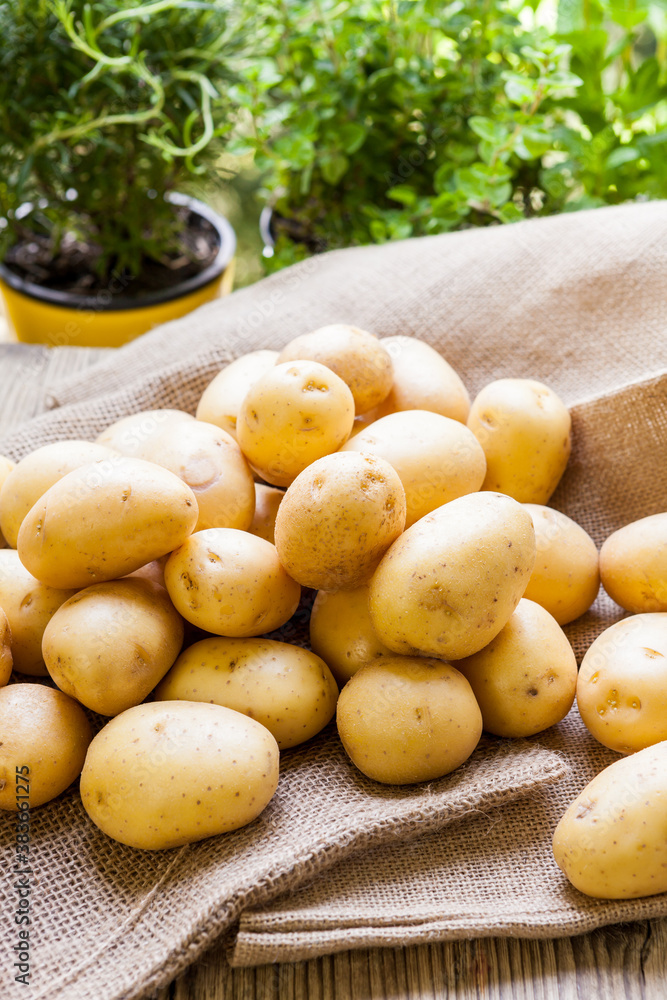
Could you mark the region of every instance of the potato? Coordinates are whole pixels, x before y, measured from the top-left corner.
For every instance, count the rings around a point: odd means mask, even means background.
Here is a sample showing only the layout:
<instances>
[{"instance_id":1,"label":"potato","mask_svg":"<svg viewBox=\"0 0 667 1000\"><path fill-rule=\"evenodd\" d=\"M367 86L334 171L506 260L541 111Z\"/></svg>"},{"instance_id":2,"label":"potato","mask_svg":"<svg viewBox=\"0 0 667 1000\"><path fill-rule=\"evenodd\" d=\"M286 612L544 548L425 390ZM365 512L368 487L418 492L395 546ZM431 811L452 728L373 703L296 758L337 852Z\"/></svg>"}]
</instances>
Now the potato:
<instances>
[{"instance_id":1,"label":"potato","mask_svg":"<svg viewBox=\"0 0 667 1000\"><path fill-rule=\"evenodd\" d=\"M111 720L95 737L87 754L81 778L81 800L92 821L108 836L131 847L153 850L171 848L243 827L259 816L277 789L279 751L275 740L265 727L241 714L218 705L173 701L137 705Z\"/></svg>"},{"instance_id":2,"label":"potato","mask_svg":"<svg viewBox=\"0 0 667 1000\"><path fill-rule=\"evenodd\" d=\"M48 676L42 655L42 640L45 627L58 608L76 593L76 589L62 589L49 587L38 580L23 566L15 549L0 550L0 606L8 618L12 639L12 653L14 670L27 675Z\"/></svg>"},{"instance_id":3,"label":"potato","mask_svg":"<svg viewBox=\"0 0 667 1000\"><path fill-rule=\"evenodd\" d=\"M97 437L97 443L107 446L128 457L141 458L146 445L155 437L160 435L170 427L178 425L182 420L189 421L193 419L191 415L178 409L165 408L146 411L141 411L122 418L112 424Z\"/></svg>"},{"instance_id":4,"label":"potato","mask_svg":"<svg viewBox=\"0 0 667 1000\"><path fill-rule=\"evenodd\" d=\"M366 413L384 401L393 385L393 369L390 355L374 335L357 327L339 323L320 328L291 340L280 352L277 364L301 360L311 360L324 365L336 373L350 388L354 401L356 414Z\"/></svg>"},{"instance_id":5,"label":"potato","mask_svg":"<svg viewBox=\"0 0 667 1000\"><path fill-rule=\"evenodd\" d=\"M346 684L339 697L337 712L338 731L346 751L357 768L373 780L389 784L410 784L435 779L452 771L466 760L477 746L482 730L482 717L469 683L462 674L449 664L433 659L406 657L392 657L365 665Z\"/></svg>"},{"instance_id":6,"label":"potato","mask_svg":"<svg viewBox=\"0 0 667 1000\"><path fill-rule=\"evenodd\" d=\"M594 542L581 526L561 512L545 506L534 504L524 504L525 509L531 514L536 536L536 562L525 592L524 596L542 606L562 625L571 622L587 611L597 597L600 581L598 566L598 552Z\"/></svg>"},{"instance_id":7,"label":"potato","mask_svg":"<svg viewBox=\"0 0 667 1000\"><path fill-rule=\"evenodd\" d=\"M577 701L580 714L587 728L600 743L620 753L631 753L667 739L667 613L647 613L627 618L609 627L591 644L582 661L577 684Z\"/></svg>"},{"instance_id":8,"label":"potato","mask_svg":"<svg viewBox=\"0 0 667 1000\"><path fill-rule=\"evenodd\" d=\"M28 802L31 809L37 807L51 800L63 792L80 774L92 735L90 725L83 709L78 703L62 692L38 683L16 683L0 689L0 731L2 738L0 745L0 809L16 812L26 808L19 803Z\"/></svg>"},{"instance_id":9,"label":"potato","mask_svg":"<svg viewBox=\"0 0 667 1000\"><path fill-rule=\"evenodd\" d=\"M111 460L89 464L70 473L53 485L33 507L22 523L18 539L19 556L25 567L38 579L49 586L57 588L77 588L123 576L178 547L193 530L198 517L197 502L190 488L170 471L143 460L118 456Z\"/></svg>"},{"instance_id":10,"label":"potato","mask_svg":"<svg viewBox=\"0 0 667 1000\"><path fill-rule=\"evenodd\" d=\"M275 547L265 540L246 532L222 528L196 532L183 545L172 553L165 566L165 583L175 607L187 621L213 634L235 637L257 636L280 627L294 614L300 600L300 586L288 574L280 563Z\"/></svg>"},{"instance_id":11,"label":"potato","mask_svg":"<svg viewBox=\"0 0 667 1000\"><path fill-rule=\"evenodd\" d=\"M472 494L449 502L423 518L407 530L388 550L371 579L369 604L372 622L380 640L395 652L459 659L474 653L492 641L509 619L521 598L535 561L535 538L531 517L517 502L502 494L485 492Z\"/></svg>"},{"instance_id":12,"label":"potato","mask_svg":"<svg viewBox=\"0 0 667 1000\"><path fill-rule=\"evenodd\" d=\"M15 466L15 463L11 460L4 456L0 455L0 496L1 494L2 487L6 479ZM0 531L0 549L7 547L8 543L1 530ZM0 516L1 518L2 509L0 504Z\"/></svg>"},{"instance_id":13,"label":"potato","mask_svg":"<svg viewBox=\"0 0 667 1000\"><path fill-rule=\"evenodd\" d=\"M157 700L164 701L175 699L218 704L242 713L262 724L273 734L281 750L295 746L311 738L325 726L334 715L338 693L337 685L326 663L311 651L283 642L258 638L220 638L205 639L192 645L182 653L157 688L155 694Z\"/></svg>"},{"instance_id":14,"label":"potato","mask_svg":"<svg viewBox=\"0 0 667 1000\"><path fill-rule=\"evenodd\" d=\"M603 544L600 553L600 572L604 589L614 601L626 610L638 614L644 612L667 612L667 511L643 518L626 525L609 536Z\"/></svg>"},{"instance_id":15,"label":"potato","mask_svg":"<svg viewBox=\"0 0 667 1000\"><path fill-rule=\"evenodd\" d=\"M275 365L279 352L272 350L257 350L241 356L221 370L204 390L196 410L196 419L214 424L235 438L237 420L240 407L250 387L266 372Z\"/></svg>"},{"instance_id":16,"label":"potato","mask_svg":"<svg viewBox=\"0 0 667 1000\"><path fill-rule=\"evenodd\" d=\"M123 579L132 578L146 579L165 588L164 573L164 568L168 555L165 555L144 565L131 573L126 575Z\"/></svg>"},{"instance_id":17,"label":"potato","mask_svg":"<svg viewBox=\"0 0 667 1000\"><path fill-rule=\"evenodd\" d=\"M438 352L428 344L414 337L400 335L380 339L380 343L387 351L392 359L394 378L392 389L383 403L375 410L375 419L395 412L407 410L427 410L466 423L470 406L468 392L459 376Z\"/></svg>"},{"instance_id":18,"label":"potato","mask_svg":"<svg viewBox=\"0 0 667 1000\"><path fill-rule=\"evenodd\" d=\"M406 527L410 526L429 512L455 498L479 490L485 477L486 463L483 449L470 430L458 421L425 410L412 410L393 413L381 418L346 442L340 450L361 452L374 455L387 461L398 474L406 494Z\"/></svg>"},{"instance_id":19,"label":"potato","mask_svg":"<svg viewBox=\"0 0 667 1000\"><path fill-rule=\"evenodd\" d=\"M167 428L156 434L141 448L139 457L168 469L190 487L196 497L199 513L195 531L216 527L227 527L247 530L252 522L255 502L254 477L236 441L227 433L214 425L190 418L172 423Z\"/></svg>"},{"instance_id":20,"label":"potato","mask_svg":"<svg viewBox=\"0 0 667 1000\"><path fill-rule=\"evenodd\" d=\"M555 860L570 882L580 891L592 897L606 899L631 899L667 892L667 742L661 742L624 759L617 760L597 775L571 804L557 826L553 838L553 852Z\"/></svg>"},{"instance_id":21,"label":"potato","mask_svg":"<svg viewBox=\"0 0 667 1000\"><path fill-rule=\"evenodd\" d=\"M350 590L342 590L335 593L318 592L313 603L310 619L310 643L314 652L326 662L337 682L341 688L363 665L386 656L394 657L394 653L379 640L372 624L369 607L369 589L367 585Z\"/></svg>"},{"instance_id":22,"label":"potato","mask_svg":"<svg viewBox=\"0 0 667 1000\"><path fill-rule=\"evenodd\" d=\"M553 390L539 382L527 379L500 379L489 384L479 393L472 405L467 424L484 448L488 468L482 489L502 492L523 503L546 504L554 491L567 465L571 448L571 419L568 410Z\"/></svg>"},{"instance_id":23,"label":"potato","mask_svg":"<svg viewBox=\"0 0 667 1000\"><path fill-rule=\"evenodd\" d=\"M337 450L349 436L354 420L354 401L349 388L334 372L317 362L298 361L277 365L263 376L249 389L240 408L237 426L237 439L243 452L253 468L271 485L288 487L299 473L316 460Z\"/></svg>"},{"instance_id":24,"label":"potato","mask_svg":"<svg viewBox=\"0 0 667 1000\"><path fill-rule=\"evenodd\" d=\"M8 543L15 549L21 523L32 507L49 488L70 472L92 462L113 458L117 453L110 448L84 440L69 440L46 445L30 453L16 465L0 490L0 527Z\"/></svg>"},{"instance_id":25,"label":"potato","mask_svg":"<svg viewBox=\"0 0 667 1000\"><path fill-rule=\"evenodd\" d=\"M283 490L260 483L255 483L255 510L252 522L248 530L253 534L263 538L273 544L275 543L275 522L279 506L284 496Z\"/></svg>"},{"instance_id":26,"label":"potato","mask_svg":"<svg viewBox=\"0 0 667 1000\"><path fill-rule=\"evenodd\" d=\"M50 675L61 690L98 714L113 716L143 701L173 664L181 649L184 630L182 620L172 605L164 588L147 580L129 578L92 585L77 593L58 609L46 627L43 639L43 657Z\"/></svg>"},{"instance_id":27,"label":"potato","mask_svg":"<svg viewBox=\"0 0 667 1000\"><path fill-rule=\"evenodd\" d=\"M541 606L529 600L522 599L507 623L489 645L467 658L455 661L454 665L469 681L482 713L484 730L500 737L527 737L553 726L564 718L574 702L577 680L577 662L570 643L555 619Z\"/></svg>"},{"instance_id":28,"label":"potato","mask_svg":"<svg viewBox=\"0 0 667 1000\"><path fill-rule=\"evenodd\" d=\"M371 455L341 452L319 459L298 476L288 489L280 505L275 525L276 547L281 563L292 577L304 586L329 591L354 588L367 581L386 550L402 531L405 523L405 493L398 475L388 463Z\"/></svg>"},{"instance_id":29,"label":"potato","mask_svg":"<svg viewBox=\"0 0 667 1000\"><path fill-rule=\"evenodd\" d=\"M11 631L7 616L0 606L0 687L4 687L9 681L12 671L13 661L11 649Z\"/></svg>"}]
</instances>

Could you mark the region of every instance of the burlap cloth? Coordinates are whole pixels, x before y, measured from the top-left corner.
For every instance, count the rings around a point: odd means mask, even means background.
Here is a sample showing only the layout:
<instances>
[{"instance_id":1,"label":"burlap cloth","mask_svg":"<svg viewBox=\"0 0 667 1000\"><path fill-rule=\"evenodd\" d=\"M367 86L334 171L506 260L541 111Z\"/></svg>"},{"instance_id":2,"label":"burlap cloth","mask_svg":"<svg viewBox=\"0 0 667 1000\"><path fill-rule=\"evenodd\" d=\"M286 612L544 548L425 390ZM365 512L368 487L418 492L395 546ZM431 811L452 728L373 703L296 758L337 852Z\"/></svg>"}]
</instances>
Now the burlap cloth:
<instances>
[{"instance_id":1,"label":"burlap cloth","mask_svg":"<svg viewBox=\"0 0 667 1000\"><path fill-rule=\"evenodd\" d=\"M236 965L290 960L353 947L486 935L558 936L621 920L667 915L667 896L621 903L591 900L569 887L550 856L550 837L557 819L580 789L616 755L594 744L574 711L562 724L528 741L484 740L469 762L452 775L424 787L396 789L371 784L348 764L331 727L308 745L283 755L279 792L260 819L243 830L171 852L138 852L109 841L86 820L74 789L34 814L31 853L35 876L31 944L34 948L31 999L101 1000L140 997L167 982L219 935L239 927L229 955ZM0 441L0 452L17 458L39 445L64 437L92 437L117 416L156 405L193 409L205 384L228 360L249 349L280 346L300 332L334 321L350 321L382 335L413 334L430 342L455 366L473 394L488 380L505 376L537 377L551 385L572 408L575 446L570 466L552 504L576 518L599 544L614 528L667 507L667 285L667 201L570 215L377 247L339 251L299 265L151 333L79 374L61 380L50 376L63 351L42 358L24 382L38 385L47 412L10 430ZM596 635L623 612L602 596L589 614L567 629L579 658ZM12 927L17 895L5 876L0 899L4 928ZM13 858L13 817L2 815L0 822L7 866ZM0 965L3 997L14 972L6 958ZM4 403L1 413L21 413L20 407ZM5 397L18 389L1 384Z\"/></svg>"}]
</instances>

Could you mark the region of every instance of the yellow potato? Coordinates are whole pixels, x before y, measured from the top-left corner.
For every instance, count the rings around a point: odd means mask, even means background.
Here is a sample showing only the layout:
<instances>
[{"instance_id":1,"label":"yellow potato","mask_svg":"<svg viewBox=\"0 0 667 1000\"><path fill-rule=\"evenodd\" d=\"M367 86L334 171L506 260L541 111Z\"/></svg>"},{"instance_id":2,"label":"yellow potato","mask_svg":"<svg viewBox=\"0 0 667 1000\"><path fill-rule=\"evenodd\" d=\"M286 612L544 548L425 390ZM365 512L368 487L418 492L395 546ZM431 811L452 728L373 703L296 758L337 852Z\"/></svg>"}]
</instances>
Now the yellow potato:
<instances>
[{"instance_id":1,"label":"yellow potato","mask_svg":"<svg viewBox=\"0 0 667 1000\"><path fill-rule=\"evenodd\" d=\"M83 709L78 703L63 693L38 683L12 684L0 689L0 731L2 738L0 745L0 809L18 812L25 810L26 801L31 809L52 800L67 788L80 774L92 735L90 725Z\"/></svg>"},{"instance_id":2,"label":"yellow potato","mask_svg":"<svg viewBox=\"0 0 667 1000\"><path fill-rule=\"evenodd\" d=\"M266 372L275 365L279 352L271 350L257 350L241 356L221 370L204 390L196 410L196 419L216 425L235 438L237 420L240 407L250 387Z\"/></svg>"},{"instance_id":3,"label":"yellow potato","mask_svg":"<svg viewBox=\"0 0 667 1000\"><path fill-rule=\"evenodd\" d=\"M130 847L154 850L171 848L240 828L255 819L267 805L277 788L279 751L275 740L265 727L241 714L218 705L173 701L138 705L115 717L97 735L89 747L81 778L81 799L90 818L105 834Z\"/></svg>"},{"instance_id":4,"label":"yellow potato","mask_svg":"<svg viewBox=\"0 0 667 1000\"><path fill-rule=\"evenodd\" d=\"M30 573L47 585L58 588L77 588L123 576L180 546L194 528L198 517L197 502L190 488L171 472L156 465L139 459L118 456L113 459L84 466L70 473L53 485L33 507L22 523L18 540L19 557Z\"/></svg>"},{"instance_id":5,"label":"yellow potato","mask_svg":"<svg viewBox=\"0 0 667 1000\"><path fill-rule=\"evenodd\" d=\"M255 511L253 520L248 530L253 534L263 538L273 544L275 543L275 522L279 506L284 496L283 490L260 483L255 483Z\"/></svg>"},{"instance_id":6,"label":"yellow potato","mask_svg":"<svg viewBox=\"0 0 667 1000\"><path fill-rule=\"evenodd\" d=\"M556 827L553 839L553 851L556 862L571 883L580 891L592 897L606 899L632 899L667 892L667 742L661 742L611 764L595 777L572 803Z\"/></svg>"},{"instance_id":7,"label":"yellow potato","mask_svg":"<svg viewBox=\"0 0 667 1000\"><path fill-rule=\"evenodd\" d=\"M286 487L312 462L337 450L350 434L354 419L354 401L349 388L334 372L317 362L297 361L277 365L263 376L249 389L240 408L237 426L237 439L243 452L253 468L270 484Z\"/></svg>"},{"instance_id":8,"label":"yellow potato","mask_svg":"<svg viewBox=\"0 0 667 1000\"><path fill-rule=\"evenodd\" d=\"M164 568L168 555L165 555L144 565L131 573L122 578L135 578L146 579L165 588L164 573Z\"/></svg>"},{"instance_id":9,"label":"yellow potato","mask_svg":"<svg viewBox=\"0 0 667 1000\"><path fill-rule=\"evenodd\" d=\"M411 784L435 779L454 770L471 755L478 743L482 730L481 714L469 684L463 675L452 666L439 660L408 657L392 657L363 666L344 687L339 697L337 712L338 731L346 751L357 768L373 780L389 784Z\"/></svg>"},{"instance_id":10,"label":"yellow potato","mask_svg":"<svg viewBox=\"0 0 667 1000\"><path fill-rule=\"evenodd\" d=\"M390 414L377 420L348 440L340 450L363 452L386 460L397 472L405 490L407 507L406 528L434 509L451 500L480 489L486 473L486 460L480 444L470 430L458 421L425 410L411 410Z\"/></svg>"},{"instance_id":11,"label":"yellow potato","mask_svg":"<svg viewBox=\"0 0 667 1000\"><path fill-rule=\"evenodd\" d=\"M587 728L600 743L620 753L631 753L667 739L667 613L648 613L629 617L609 627L591 644L582 661L577 684L577 702L580 714Z\"/></svg>"},{"instance_id":12,"label":"yellow potato","mask_svg":"<svg viewBox=\"0 0 667 1000\"><path fill-rule=\"evenodd\" d=\"M280 352L277 364L301 360L311 360L322 364L334 371L349 387L353 395L356 414L366 413L384 401L392 388L393 380L393 367L389 354L374 335L357 327L341 323L326 326L293 339Z\"/></svg>"},{"instance_id":13,"label":"yellow potato","mask_svg":"<svg viewBox=\"0 0 667 1000\"><path fill-rule=\"evenodd\" d=\"M247 530L252 522L255 500L254 480L249 466L235 440L223 430L211 424L191 418L175 422L151 438L142 448L138 456L168 469L180 478L192 489L197 501L199 515L195 531L216 527L227 527Z\"/></svg>"},{"instance_id":14,"label":"yellow potato","mask_svg":"<svg viewBox=\"0 0 667 1000\"><path fill-rule=\"evenodd\" d=\"M563 513L545 506L534 504L525 504L525 509L531 514L536 536L536 561L524 597L536 602L549 611L560 625L571 622L587 611L597 597L600 581L598 566L598 552L594 542L582 527Z\"/></svg>"},{"instance_id":15,"label":"yellow potato","mask_svg":"<svg viewBox=\"0 0 667 1000\"><path fill-rule=\"evenodd\" d=\"M0 455L0 496L1 494L2 487L6 479L15 466L15 463L11 460L4 456ZM2 508L0 503L0 549L5 548L8 544L8 543L1 530L1 520Z\"/></svg>"},{"instance_id":16,"label":"yellow potato","mask_svg":"<svg viewBox=\"0 0 667 1000\"><path fill-rule=\"evenodd\" d=\"M50 487L70 472L92 462L113 458L117 453L110 448L84 440L69 440L46 445L30 453L16 465L0 490L0 528L11 547L16 548L19 529L22 522L32 507Z\"/></svg>"},{"instance_id":17,"label":"yellow potato","mask_svg":"<svg viewBox=\"0 0 667 1000\"><path fill-rule=\"evenodd\" d=\"M454 662L454 666L461 671L470 683L482 713L484 729L495 735L505 737L527 737L551 727L563 719L573 705L577 681L577 662L570 643L555 619L541 606L529 600L522 599L507 623L490 644L471 656Z\"/></svg>"},{"instance_id":18,"label":"yellow potato","mask_svg":"<svg viewBox=\"0 0 667 1000\"><path fill-rule=\"evenodd\" d=\"M4 687L8 682L12 672L13 661L11 647L11 631L7 616L0 606L0 687Z\"/></svg>"},{"instance_id":19,"label":"yellow potato","mask_svg":"<svg viewBox=\"0 0 667 1000\"><path fill-rule=\"evenodd\" d=\"M7 616L12 636L12 653L14 670L24 674L36 676L47 676L48 672L42 658L42 640L45 627L58 608L76 593L75 589L52 588L40 582L23 566L15 549L0 550L0 606Z\"/></svg>"},{"instance_id":20,"label":"yellow potato","mask_svg":"<svg viewBox=\"0 0 667 1000\"><path fill-rule=\"evenodd\" d=\"M500 379L489 384L478 394L471 407L468 424L484 449L487 463L487 472L482 489L502 492L523 503L547 504L565 470L571 449L571 419L568 410L553 390L539 382L527 379Z\"/></svg>"},{"instance_id":21,"label":"yellow potato","mask_svg":"<svg viewBox=\"0 0 667 1000\"><path fill-rule=\"evenodd\" d=\"M318 592L312 607L309 626L310 632L310 643L313 651L325 661L341 688L364 664L388 656L396 655L379 640L371 621L369 606L369 587L365 585L352 590L342 590L335 593Z\"/></svg>"},{"instance_id":22,"label":"yellow potato","mask_svg":"<svg viewBox=\"0 0 667 1000\"><path fill-rule=\"evenodd\" d=\"M275 546L263 539L243 531L222 528L196 532L171 554L165 568L165 582L170 596L177 610L189 622L213 634L235 637L258 636L280 627L293 615L299 603L301 587L288 574L279 561Z\"/></svg>"},{"instance_id":23,"label":"yellow potato","mask_svg":"<svg viewBox=\"0 0 667 1000\"><path fill-rule=\"evenodd\" d=\"M375 411L375 419L396 412L406 410L427 410L466 423L470 406L469 395L460 377L438 352L428 344L414 337L400 335L381 339L380 343L388 352L392 360L394 371L394 380L392 388L386 399Z\"/></svg>"},{"instance_id":24,"label":"yellow potato","mask_svg":"<svg viewBox=\"0 0 667 1000\"><path fill-rule=\"evenodd\" d=\"M241 712L265 726L275 738L280 749L290 748L310 739L328 723L334 715L338 693L337 685L326 663L316 655L308 650L283 642L259 638L229 638L215 637L197 642L183 652L156 689L155 696L158 701L178 700L214 703Z\"/></svg>"},{"instance_id":25,"label":"yellow potato","mask_svg":"<svg viewBox=\"0 0 667 1000\"><path fill-rule=\"evenodd\" d=\"M490 642L506 624L523 594L535 561L535 536L530 516L517 502L502 494L484 492L471 494L451 501L414 524L393 544L381 561L370 582L370 609L372 622L380 640L395 652L411 655L418 654L456 659L473 654Z\"/></svg>"},{"instance_id":26,"label":"yellow potato","mask_svg":"<svg viewBox=\"0 0 667 1000\"><path fill-rule=\"evenodd\" d=\"M80 591L58 609L46 627L43 638L43 657L49 673L59 688L85 706L102 715L113 716L143 701L173 664L181 649L184 631L182 620L174 608L164 588L147 580L127 578L93 585Z\"/></svg>"},{"instance_id":27,"label":"yellow potato","mask_svg":"<svg viewBox=\"0 0 667 1000\"><path fill-rule=\"evenodd\" d=\"M169 427L176 426L183 420L187 422L193 419L191 415L181 410L166 408L139 412L119 419L98 436L97 443L107 446L128 457L142 458L144 450L153 438L165 432Z\"/></svg>"},{"instance_id":28,"label":"yellow potato","mask_svg":"<svg viewBox=\"0 0 667 1000\"><path fill-rule=\"evenodd\" d=\"M600 572L604 588L611 598L623 608L634 613L667 611L667 512L642 518L619 529L606 539L600 551Z\"/></svg>"},{"instance_id":29,"label":"yellow potato","mask_svg":"<svg viewBox=\"0 0 667 1000\"><path fill-rule=\"evenodd\" d=\"M304 586L330 591L354 588L367 581L386 550L402 531L405 523L405 495L399 476L388 463L371 455L339 452L316 461L295 479L282 500L275 523L276 547L281 563L292 577Z\"/></svg>"}]
</instances>

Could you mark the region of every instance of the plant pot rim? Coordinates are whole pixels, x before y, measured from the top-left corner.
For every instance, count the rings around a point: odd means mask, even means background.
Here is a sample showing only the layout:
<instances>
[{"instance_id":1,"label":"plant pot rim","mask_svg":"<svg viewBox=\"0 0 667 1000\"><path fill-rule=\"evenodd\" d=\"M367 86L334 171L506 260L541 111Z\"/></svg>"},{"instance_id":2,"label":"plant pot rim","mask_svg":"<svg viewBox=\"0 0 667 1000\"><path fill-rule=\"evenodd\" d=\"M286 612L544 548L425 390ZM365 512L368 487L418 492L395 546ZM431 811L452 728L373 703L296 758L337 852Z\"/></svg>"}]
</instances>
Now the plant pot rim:
<instances>
[{"instance_id":1,"label":"plant pot rim","mask_svg":"<svg viewBox=\"0 0 667 1000\"><path fill-rule=\"evenodd\" d=\"M0 261L0 279L12 289L30 298L57 306L84 311L120 312L126 310L136 310L157 305L180 298L200 289L219 278L230 264L236 249L236 235L229 221L203 202L178 192L170 192L165 197L172 204L186 207L210 223L215 229L219 239L219 248L214 260L200 272L181 282L177 282L171 287L147 293L143 296L132 298L122 295L112 296L110 292L103 290L93 295L78 295L42 286L21 277Z\"/></svg>"}]
</instances>

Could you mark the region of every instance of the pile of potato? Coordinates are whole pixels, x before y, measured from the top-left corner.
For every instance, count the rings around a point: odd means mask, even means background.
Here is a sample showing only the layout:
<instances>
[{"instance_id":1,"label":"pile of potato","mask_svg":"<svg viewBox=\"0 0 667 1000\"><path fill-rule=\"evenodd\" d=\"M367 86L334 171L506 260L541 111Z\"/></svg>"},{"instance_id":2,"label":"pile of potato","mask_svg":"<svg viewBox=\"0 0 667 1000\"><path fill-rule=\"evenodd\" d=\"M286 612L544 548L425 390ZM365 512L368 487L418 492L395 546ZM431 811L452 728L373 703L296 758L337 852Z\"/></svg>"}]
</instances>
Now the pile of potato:
<instances>
[{"instance_id":1,"label":"pile of potato","mask_svg":"<svg viewBox=\"0 0 667 1000\"><path fill-rule=\"evenodd\" d=\"M572 446L569 410L550 388L534 380L502 379L488 384L471 404L461 378L434 349L413 337L378 337L340 323L296 338L282 350L247 353L220 372L201 396L195 417L177 410L153 410L119 419L94 442L66 441L42 447L17 463L0 458L0 525L7 547L0 550L0 685L0 808L15 809L14 769L29 764L31 806L52 800L81 773L81 799L94 824L124 844L151 849L172 847L240 827L258 816L276 792L280 752L310 739L335 716L341 741L352 762L370 779L389 784L419 783L446 775L470 757L484 730L501 737L529 737L563 720L576 698L585 725L601 743L628 756L597 777L563 817L554 838L554 856L572 882L589 895L627 897L667 891L667 846L659 833L667 816L667 512L626 526L607 539L601 553L581 526L547 505L566 467ZM609 595L633 615L602 633L586 653L580 672L562 626L585 613L597 596L601 576ZM302 587L316 590L310 616L310 649L269 637L303 608ZM9 682L12 666L20 674L48 677L57 685ZM94 738L85 708L110 719Z\"/></svg>"}]
</instances>

